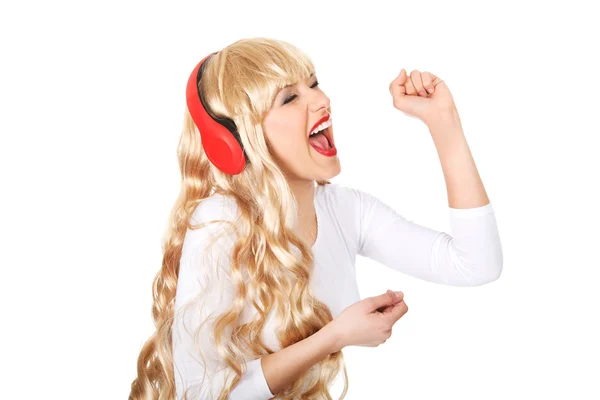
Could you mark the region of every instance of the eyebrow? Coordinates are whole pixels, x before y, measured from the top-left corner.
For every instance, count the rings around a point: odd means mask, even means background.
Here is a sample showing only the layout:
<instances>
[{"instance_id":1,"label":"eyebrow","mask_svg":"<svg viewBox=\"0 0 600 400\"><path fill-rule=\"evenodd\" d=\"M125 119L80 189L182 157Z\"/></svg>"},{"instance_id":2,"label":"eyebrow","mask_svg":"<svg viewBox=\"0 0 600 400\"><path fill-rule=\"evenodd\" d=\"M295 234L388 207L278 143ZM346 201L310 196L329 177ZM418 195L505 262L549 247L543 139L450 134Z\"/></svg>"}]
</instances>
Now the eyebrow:
<instances>
[{"instance_id":1,"label":"eyebrow","mask_svg":"<svg viewBox=\"0 0 600 400\"><path fill-rule=\"evenodd\" d=\"M292 86L294 86L297 84L287 84L289 85L285 85L282 89L282 90ZM312 77L315 73L314 72L310 74L308 78Z\"/></svg>"}]
</instances>

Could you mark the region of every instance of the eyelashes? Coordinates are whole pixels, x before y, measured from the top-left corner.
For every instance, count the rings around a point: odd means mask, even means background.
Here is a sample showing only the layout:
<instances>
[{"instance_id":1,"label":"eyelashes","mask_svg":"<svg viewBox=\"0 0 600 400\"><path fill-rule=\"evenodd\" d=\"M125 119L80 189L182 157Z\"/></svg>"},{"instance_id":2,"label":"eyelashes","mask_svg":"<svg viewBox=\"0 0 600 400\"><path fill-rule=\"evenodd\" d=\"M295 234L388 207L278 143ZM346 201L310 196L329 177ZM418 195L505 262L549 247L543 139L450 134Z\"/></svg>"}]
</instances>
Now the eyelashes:
<instances>
[{"instance_id":1,"label":"eyelashes","mask_svg":"<svg viewBox=\"0 0 600 400\"><path fill-rule=\"evenodd\" d=\"M282 105L284 105L290 102L296 98L298 96L294 95L292 95L283 101ZM319 82L317 81L310 87L313 88L319 85Z\"/></svg>"}]
</instances>

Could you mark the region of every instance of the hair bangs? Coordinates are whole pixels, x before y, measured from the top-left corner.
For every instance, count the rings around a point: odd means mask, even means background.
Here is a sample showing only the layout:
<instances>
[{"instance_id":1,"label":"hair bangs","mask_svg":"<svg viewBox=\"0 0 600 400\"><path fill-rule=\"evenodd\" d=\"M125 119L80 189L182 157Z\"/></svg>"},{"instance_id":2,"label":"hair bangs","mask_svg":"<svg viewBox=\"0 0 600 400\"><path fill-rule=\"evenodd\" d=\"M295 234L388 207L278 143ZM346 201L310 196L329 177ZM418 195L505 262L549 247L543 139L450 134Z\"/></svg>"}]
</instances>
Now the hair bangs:
<instances>
[{"instance_id":1,"label":"hair bangs","mask_svg":"<svg viewBox=\"0 0 600 400\"><path fill-rule=\"evenodd\" d=\"M219 72L218 90L208 90L227 103L223 104L226 114L238 116L244 115L250 116L254 123L260 123L272 105L278 92L288 85L293 85L311 76L316 71L309 56L297 47L287 42L265 38L242 39L217 54L216 67ZM218 103L218 99L214 99L211 104Z\"/></svg>"}]
</instances>

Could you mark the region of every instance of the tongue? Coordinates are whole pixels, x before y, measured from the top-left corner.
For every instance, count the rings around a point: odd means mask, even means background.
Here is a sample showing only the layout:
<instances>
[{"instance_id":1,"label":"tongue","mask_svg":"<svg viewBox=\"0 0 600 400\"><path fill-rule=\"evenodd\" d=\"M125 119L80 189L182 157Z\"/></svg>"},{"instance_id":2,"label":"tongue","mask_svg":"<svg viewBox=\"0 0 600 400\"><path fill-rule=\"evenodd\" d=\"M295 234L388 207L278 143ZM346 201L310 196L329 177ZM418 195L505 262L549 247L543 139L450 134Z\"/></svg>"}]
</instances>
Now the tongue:
<instances>
[{"instance_id":1,"label":"tongue","mask_svg":"<svg viewBox=\"0 0 600 400\"><path fill-rule=\"evenodd\" d=\"M329 143L327 139L323 133L319 133L315 135L310 137L309 136L309 141L312 146L322 150L327 150L330 148Z\"/></svg>"}]
</instances>

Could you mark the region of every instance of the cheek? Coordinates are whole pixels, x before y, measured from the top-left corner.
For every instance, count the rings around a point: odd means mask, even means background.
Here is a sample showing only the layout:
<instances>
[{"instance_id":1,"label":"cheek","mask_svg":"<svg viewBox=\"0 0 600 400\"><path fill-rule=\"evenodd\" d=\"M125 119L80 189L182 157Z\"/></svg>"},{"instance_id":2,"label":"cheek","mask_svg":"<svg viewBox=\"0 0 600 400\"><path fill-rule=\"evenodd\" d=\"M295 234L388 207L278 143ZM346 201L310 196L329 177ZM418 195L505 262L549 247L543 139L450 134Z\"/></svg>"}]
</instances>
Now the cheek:
<instances>
[{"instance_id":1,"label":"cheek","mask_svg":"<svg viewBox=\"0 0 600 400\"><path fill-rule=\"evenodd\" d=\"M301 121L290 115L289 117L279 119L275 124L272 120L268 125L265 133L272 155L278 160L283 162L287 168L296 169L297 165L302 165L307 162L307 157L310 157L310 146Z\"/></svg>"},{"instance_id":2,"label":"cheek","mask_svg":"<svg viewBox=\"0 0 600 400\"><path fill-rule=\"evenodd\" d=\"M286 158L292 159L293 158L298 158L306 153L308 142L301 135L289 135L280 137L275 139L274 147L278 154Z\"/></svg>"},{"instance_id":3,"label":"cheek","mask_svg":"<svg viewBox=\"0 0 600 400\"><path fill-rule=\"evenodd\" d=\"M267 136L275 151L280 152L297 151L308 147L308 139L304 133L299 130L294 130L287 128L281 128L277 134L267 135Z\"/></svg>"}]
</instances>

